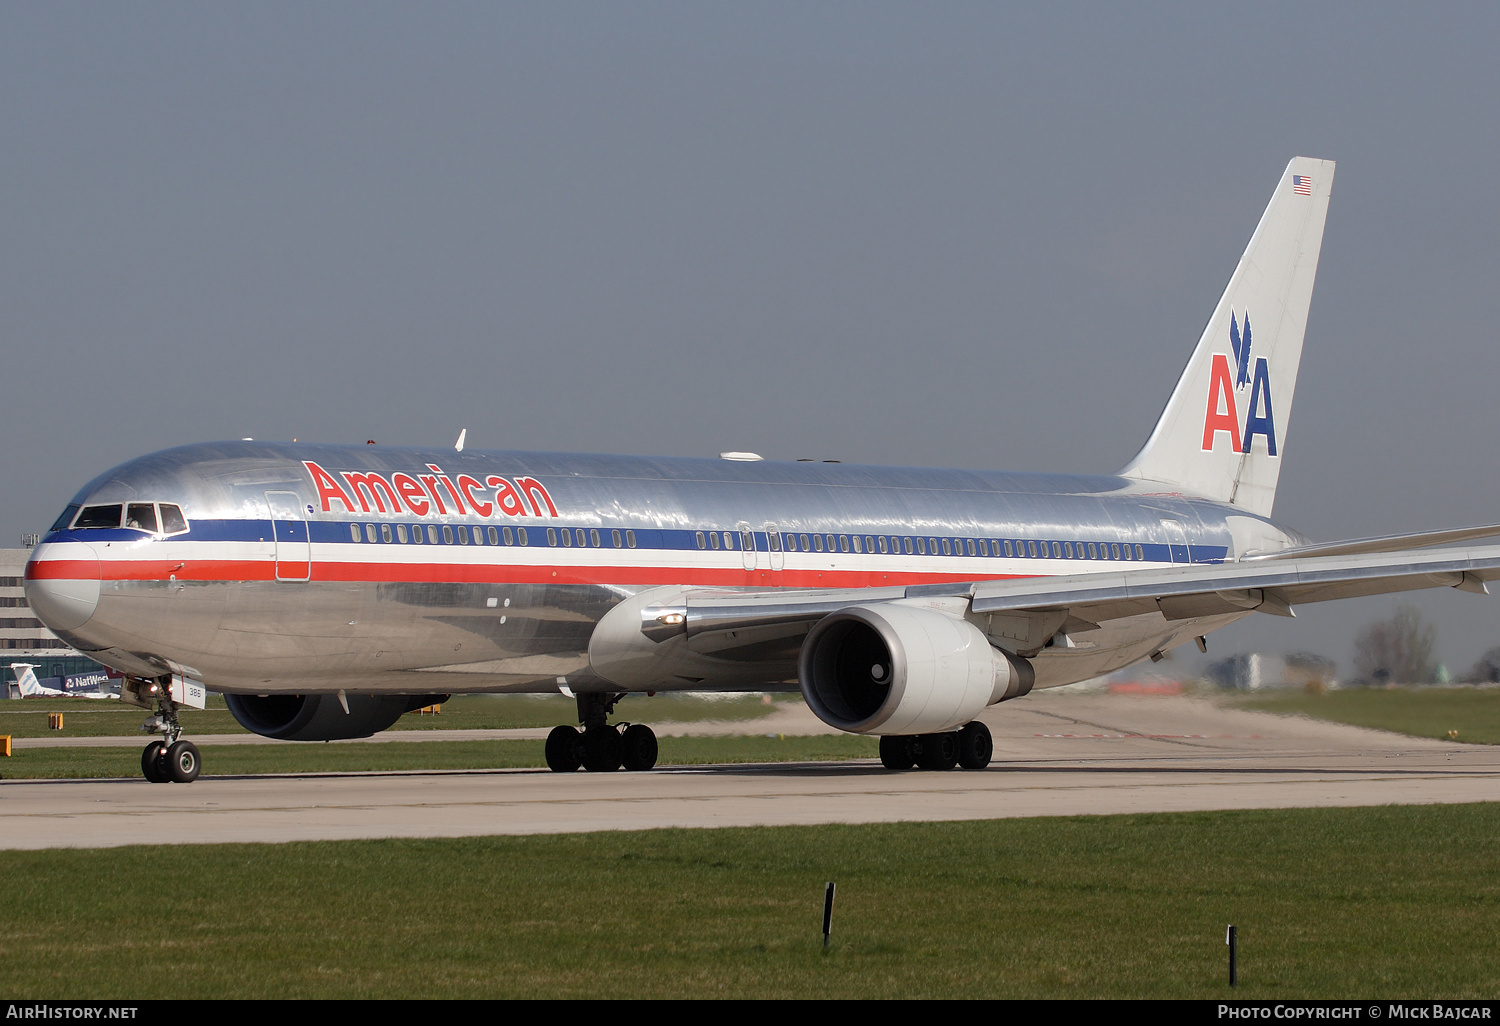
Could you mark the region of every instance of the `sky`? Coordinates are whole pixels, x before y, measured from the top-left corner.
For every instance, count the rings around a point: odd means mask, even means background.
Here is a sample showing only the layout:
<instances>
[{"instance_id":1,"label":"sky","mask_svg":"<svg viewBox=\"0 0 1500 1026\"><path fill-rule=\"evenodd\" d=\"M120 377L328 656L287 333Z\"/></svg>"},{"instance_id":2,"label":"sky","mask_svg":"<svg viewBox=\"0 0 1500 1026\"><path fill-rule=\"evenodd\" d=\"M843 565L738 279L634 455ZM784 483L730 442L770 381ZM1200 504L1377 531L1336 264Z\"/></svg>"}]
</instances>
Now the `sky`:
<instances>
[{"instance_id":1,"label":"sky","mask_svg":"<svg viewBox=\"0 0 1500 1026\"><path fill-rule=\"evenodd\" d=\"M1288 159L1300 154L1339 161L1274 516L1319 541L1498 521L1492 398L1500 367L1491 310L1500 268L1499 6L1491 4L989 4L359 3L160 4L12 3L0 8L0 368L0 545L45 528L82 484L107 467L172 444L244 437L448 446L465 427L469 447L705 456L733 450L868 463L1110 473L1127 463L1152 428ZM1438 625L1438 656L1457 673L1500 642L1500 599L1449 591L1301 607L1297 620L1255 615L1210 637L1210 653L1315 651L1351 670L1357 630L1410 601Z\"/></svg>"}]
</instances>

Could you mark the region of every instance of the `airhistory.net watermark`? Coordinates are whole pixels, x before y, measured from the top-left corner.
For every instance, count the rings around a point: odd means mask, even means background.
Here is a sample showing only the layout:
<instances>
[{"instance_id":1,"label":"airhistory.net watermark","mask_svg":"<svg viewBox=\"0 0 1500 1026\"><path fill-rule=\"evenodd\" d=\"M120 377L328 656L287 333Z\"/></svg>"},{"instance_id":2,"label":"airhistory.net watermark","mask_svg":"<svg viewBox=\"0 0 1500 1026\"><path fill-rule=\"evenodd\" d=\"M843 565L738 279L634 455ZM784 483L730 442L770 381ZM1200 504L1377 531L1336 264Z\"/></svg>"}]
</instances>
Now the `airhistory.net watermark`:
<instances>
[{"instance_id":1,"label":"airhistory.net watermark","mask_svg":"<svg viewBox=\"0 0 1500 1026\"><path fill-rule=\"evenodd\" d=\"M70 1019L92 1020L97 1019L135 1019L139 1006L33 1002L7 1004L5 1016L6 1020L17 1019L43 1020Z\"/></svg>"}]
</instances>

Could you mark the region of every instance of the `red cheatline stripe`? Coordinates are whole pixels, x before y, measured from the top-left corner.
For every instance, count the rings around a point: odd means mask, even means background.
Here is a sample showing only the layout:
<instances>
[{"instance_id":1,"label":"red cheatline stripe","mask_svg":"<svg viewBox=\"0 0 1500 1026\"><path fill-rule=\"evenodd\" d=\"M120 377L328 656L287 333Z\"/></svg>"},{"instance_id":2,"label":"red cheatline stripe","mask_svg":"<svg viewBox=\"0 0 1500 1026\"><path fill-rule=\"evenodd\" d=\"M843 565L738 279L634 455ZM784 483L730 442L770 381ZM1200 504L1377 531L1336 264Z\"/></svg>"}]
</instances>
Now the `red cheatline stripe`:
<instances>
[{"instance_id":1,"label":"red cheatline stripe","mask_svg":"<svg viewBox=\"0 0 1500 1026\"><path fill-rule=\"evenodd\" d=\"M320 562L313 564L312 582L535 583L652 585L673 584L749 587L870 587L954 581L1006 579L1033 575L831 570L746 570L739 568L552 566L478 564L435 564ZM180 581L267 581L275 579L275 564L269 560L116 561L107 562L56 560L28 563L27 579L41 580L101 579L116 581L164 581L172 577ZM282 562L283 576L298 576L306 565Z\"/></svg>"}]
</instances>

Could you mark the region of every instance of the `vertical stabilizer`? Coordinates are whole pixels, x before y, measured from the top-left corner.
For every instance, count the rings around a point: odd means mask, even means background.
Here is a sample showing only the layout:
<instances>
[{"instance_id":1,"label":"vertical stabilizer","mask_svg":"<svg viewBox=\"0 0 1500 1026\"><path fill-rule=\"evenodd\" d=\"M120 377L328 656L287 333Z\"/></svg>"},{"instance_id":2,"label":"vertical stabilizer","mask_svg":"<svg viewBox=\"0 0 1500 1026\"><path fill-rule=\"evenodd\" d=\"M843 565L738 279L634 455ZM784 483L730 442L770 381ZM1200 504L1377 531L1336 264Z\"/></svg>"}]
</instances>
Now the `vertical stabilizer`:
<instances>
[{"instance_id":1,"label":"vertical stabilizer","mask_svg":"<svg viewBox=\"0 0 1500 1026\"><path fill-rule=\"evenodd\" d=\"M46 692L40 685L34 671L34 665L23 663L11 663L11 669L15 674L21 697L30 697L42 695Z\"/></svg>"},{"instance_id":2,"label":"vertical stabilizer","mask_svg":"<svg viewBox=\"0 0 1500 1026\"><path fill-rule=\"evenodd\" d=\"M1334 162L1298 156L1289 163L1185 370L1146 445L1121 473L1125 476L1225 502L1268 517L1273 506L1335 166Z\"/></svg>"}]
</instances>

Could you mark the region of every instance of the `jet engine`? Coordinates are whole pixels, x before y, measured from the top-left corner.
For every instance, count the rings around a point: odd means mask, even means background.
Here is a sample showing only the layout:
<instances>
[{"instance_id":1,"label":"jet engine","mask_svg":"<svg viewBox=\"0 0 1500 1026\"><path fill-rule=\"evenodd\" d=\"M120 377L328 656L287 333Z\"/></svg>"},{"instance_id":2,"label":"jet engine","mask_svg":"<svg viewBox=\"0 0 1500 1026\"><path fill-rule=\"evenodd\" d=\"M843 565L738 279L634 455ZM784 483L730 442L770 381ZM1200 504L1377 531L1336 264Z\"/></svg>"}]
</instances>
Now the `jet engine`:
<instances>
[{"instance_id":1,"label":"jet engine","mask_svg":"<svg viewBox=\"0 0 1500 1026\"><path fill-rule=\"evenodd\" d=\"M248 730L273 739L299 741L328 741L367 737L391 727L403 713L448 700L446 695L346 695L347 711L337 694L256 696L225 694L226 705L236 720Z\"/></svg>"},{"instance_id":2,"label":"jet engine","mask_svg":"<svg viewBox=\"0 0 1500 1026\"><path fill-rule=\"evenodd\" d=\"M810 708L827 724L856 734L915 735L951 731L969 722L987 706L1028 693L1035 679L1031 664L991 646L983 633L969 621L916 601L902 600L847 607L820 620L808 634L800 651L800 688Z\"/></svg>"}]
</instances>

